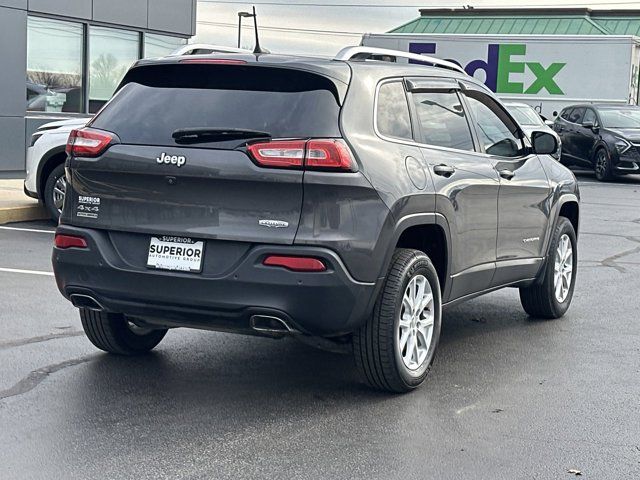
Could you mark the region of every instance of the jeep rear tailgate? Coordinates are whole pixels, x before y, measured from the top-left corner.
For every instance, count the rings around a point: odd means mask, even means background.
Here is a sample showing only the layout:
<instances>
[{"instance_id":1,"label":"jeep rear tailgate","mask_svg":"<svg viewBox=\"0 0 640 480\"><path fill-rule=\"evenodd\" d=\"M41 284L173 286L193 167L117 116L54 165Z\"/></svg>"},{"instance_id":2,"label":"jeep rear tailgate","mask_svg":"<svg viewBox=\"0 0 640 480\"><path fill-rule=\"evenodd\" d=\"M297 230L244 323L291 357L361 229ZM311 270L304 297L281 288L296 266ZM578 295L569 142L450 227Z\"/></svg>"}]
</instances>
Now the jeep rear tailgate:
<instances>
[{"instance_id":1,"label":"jeep rear tailgate","mask_svg":"<svg viewBox=\"0 0 640 480\"><path fill-rule=\"evenodd\" d=\"M288 68L224 65L171 65L154 66L153 75L136 74L136 82L126 83L89 125L93 130L113 134L113 143L96 158L70 157L70 188L61 221L68 224L101 229L251 242L293 244L299 221L303 198L303 170L262 167L248 154L247 145L266 138L230 138L192 137L185 141L176 138L176 133L188 129L221 129L268 133L272 140L340 137L338 96L332 80L317 74Z\"/></svg>"}]
</instances>

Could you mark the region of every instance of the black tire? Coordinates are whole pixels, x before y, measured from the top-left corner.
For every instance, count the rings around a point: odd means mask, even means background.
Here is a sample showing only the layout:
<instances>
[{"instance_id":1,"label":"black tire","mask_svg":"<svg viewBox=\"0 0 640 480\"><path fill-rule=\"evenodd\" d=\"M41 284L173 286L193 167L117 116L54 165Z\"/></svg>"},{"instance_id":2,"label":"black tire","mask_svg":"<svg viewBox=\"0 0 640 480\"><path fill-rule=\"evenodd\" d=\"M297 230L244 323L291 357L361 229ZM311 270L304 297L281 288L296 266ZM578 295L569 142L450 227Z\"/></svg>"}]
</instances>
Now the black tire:
<instances>
[{"instance_id":1,"label":"black tire","mask_svg":"<svg viewBox=\"0 0 640 480\"><path fill-rule=\"evenodd\" d=\"M397 249L393 257L390 268L375 305L373 314L366 324L353 334L353 346L355 361L359 370L370 386L377 389L391 392L402 393L414 389L423 383L432 365L440 336L442 303L439 282L436 270L428 257L422 251L406 249ZM427 348L427 355L418 368L411 370L404 363L399 343L399 325L403 302L403 297L410 281L420 275L426 278L433 294L433 303L429 311L433 313L433 325L430 344Z\"/></svg>"},{"instance_id":2,"label":"black tire","mask_svg":"<svg viewBox=\"0 0 640 480\"><path fill-rule=\"evenodd\" d=\"M44 205L52 220L53 220L57 223L59 219L60 213L54 201L54 189L57 181L65 176L64 164L60 164L52 170L46 180L42 198Z\"/></svg>"},{"instance_id":3,"label":"black tire","mask_svg":"<svg viewBox=\"0 0 640 480\"><path fill-rule=\"evenodd\" d=\"M594 167L596 179L603 182L607 182L612 180L614 176L612 171L611 160L610 156L608 152L605 148L599 148L595 154L595 163Z\"/></svg>"},{"instance_id":4,"label":"black tire","mask_svg":"<svg viewBox=\"0 0 640 480\"><path fill-rule=\"evenodd\" d=\"M81 308L80 313L83 328L87 337L98 348L110 353L122 355L136 355L145 353L157 346L164 337L167 331L166 329L151 330L141 329L136 333L137 328L132 328L124 315L97 311Z\"/></svg>"},{"instance_id":5,"label":"black tire","mask_svg":"<svg viewBox=\"0 0 640 480\"><path fill-rule=\"evenodd\" d=\"M562 317L570 306L575 286L577 270L577 244L575 231L570 221L564 217L559 217L552 236L548 257L541 278L531 286L524 288L520 288L520 297L523 308L532 318L554 319ZM569 237L572 249L572 274L570 284L566 298L561 303L557 298L555 292L555 273L556 253L560 240L565 234Z\"/></svg>"}]
</instances>

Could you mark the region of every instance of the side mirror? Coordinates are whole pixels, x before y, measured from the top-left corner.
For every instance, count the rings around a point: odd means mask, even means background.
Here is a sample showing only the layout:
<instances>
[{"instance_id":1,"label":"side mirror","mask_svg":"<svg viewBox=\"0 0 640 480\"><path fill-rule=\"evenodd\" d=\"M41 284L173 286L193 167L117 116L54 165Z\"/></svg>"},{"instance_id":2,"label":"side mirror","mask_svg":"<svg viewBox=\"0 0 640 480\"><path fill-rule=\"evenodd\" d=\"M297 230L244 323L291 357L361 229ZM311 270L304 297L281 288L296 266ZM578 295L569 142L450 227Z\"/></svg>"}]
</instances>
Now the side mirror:
<instances>
[{"instance_id":1,"label":"side mirror","mask_svg":"<svg viewBox=\"0 0 640 480\"><path fill-rule=\"evenodd\" d=\"M592 121L587 121L582 123L582 127L585 128L589 129L595 132L599 129L598 128Z\"/></svg>"},{"instance_id":2,"label":"side mirror","mask_svg":"<svg viewBox=\"0 0 640 480\"><path fill-rule=\"evenodd\" d=\"M558 143L556 137L548 132L538 131L534 131L531 135L531 139L533 147L534 153L541 155L549 155L553 154L557 151L558 147Z\"/></svg>"}]
</instances>

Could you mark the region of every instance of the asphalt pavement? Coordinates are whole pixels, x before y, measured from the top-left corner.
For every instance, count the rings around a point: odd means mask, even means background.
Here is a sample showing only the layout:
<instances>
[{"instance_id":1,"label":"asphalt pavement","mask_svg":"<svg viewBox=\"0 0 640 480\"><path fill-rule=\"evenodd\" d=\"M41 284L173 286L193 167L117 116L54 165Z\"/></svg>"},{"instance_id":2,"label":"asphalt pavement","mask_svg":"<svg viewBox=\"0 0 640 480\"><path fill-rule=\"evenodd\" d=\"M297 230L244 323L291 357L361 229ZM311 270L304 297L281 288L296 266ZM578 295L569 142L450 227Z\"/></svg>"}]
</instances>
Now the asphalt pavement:
<instances>
[{"instance_id":1,"label":"asphalt pavement","mask_svg":"<svg viewBox=\"0 0 640 480\"><path fill-rule=\"evenodd\" d=\"M597 184L591 175L580 175L582 204L578 275L572 307L562 320L536 322L525 316L515 289L502 290L445 310L441 343L430 377L422 388L405 396L373 392L360 382L351 357L314 350L291 339L275 340L189 330L172 330L152 354L137 358L121 358L98 352L83 336L77 312L57 291L50 264L53 225L44 221L0 226L0 479L236 479L240 478L485 479L558 479L575 477L595 479L640 479L640 176L609 184Z\"/></svg>"}]
</instances>

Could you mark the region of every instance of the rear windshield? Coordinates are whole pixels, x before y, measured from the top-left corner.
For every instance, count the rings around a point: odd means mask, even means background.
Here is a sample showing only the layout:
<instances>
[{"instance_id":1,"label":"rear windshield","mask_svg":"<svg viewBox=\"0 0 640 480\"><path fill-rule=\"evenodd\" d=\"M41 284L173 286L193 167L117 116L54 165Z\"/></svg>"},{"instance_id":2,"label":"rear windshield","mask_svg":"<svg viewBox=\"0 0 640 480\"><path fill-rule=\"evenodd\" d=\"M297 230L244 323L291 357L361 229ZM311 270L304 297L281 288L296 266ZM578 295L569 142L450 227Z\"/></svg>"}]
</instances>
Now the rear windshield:
<instances>
[{"instance_id":1,"label":"rear windshield","mask_svg":"<svg viewBox=\"0 0 640 480\"><path fill-rule=\"evenodd\" d=\"M161 65L165 68L141 68L142 72L132 71L116 96L91 123L93 127L113 132L126 144L158 145L167 146L176 145L171 133L178 129L193 128L214 128L255 130L268 133L275 138L339 137L339 107L333 82L321 76L302 71L270 68L197 65Z\"/></svg>"}]
</instances>

